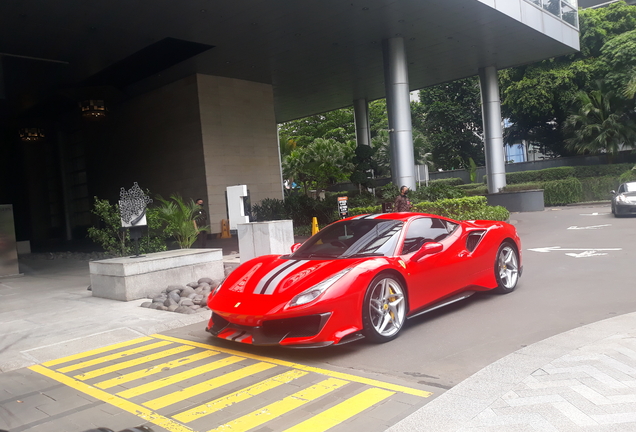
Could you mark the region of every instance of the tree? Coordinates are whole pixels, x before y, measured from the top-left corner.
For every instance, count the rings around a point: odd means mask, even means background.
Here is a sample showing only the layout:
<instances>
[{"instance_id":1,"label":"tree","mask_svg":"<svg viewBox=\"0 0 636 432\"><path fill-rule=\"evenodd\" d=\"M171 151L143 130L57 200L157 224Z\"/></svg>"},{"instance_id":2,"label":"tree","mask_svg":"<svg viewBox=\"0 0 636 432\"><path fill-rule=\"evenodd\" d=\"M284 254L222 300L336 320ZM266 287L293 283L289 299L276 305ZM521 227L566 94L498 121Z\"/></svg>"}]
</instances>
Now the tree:
<instances>
[{"instance_id":1,"label":"tree","mask_svg":"<svg viewBox=\"0 0 636 432\"><path fill-rule=\"evenodd\" d=\"M632 141L636 135L636 125L633 120L628 117L624 101L615 96L612 91L605 91L600 84L597 89L587 92L582 91L577 94L577 111L569 116L564 125L564 129L572 136L566 140L567 147L579 153L588 152L592 153L607 152L615 156L622 146L632 147Z\"/></svg>"},{"instance_id":2,"label":"tree","mask_svg":"<svg viewBox=\"0 0 636 432\"><path fill-rule=\"evenodd\" d=\"M412 104L413 128L422 134L430 149L432 159L436 166L445 169L455 169L469 166L469 159L473 158L478 164L484 164L483 141L483 133L481 113L480 92L477 77L472 77L420 90L420 101Z\"/></svg>"},{"instance_id":3,"label":"tree","mask_svg":"<svg viewBox=\"0 0 636 432\"><path fill-rule=\"evenodd\" d=\"M294 150L282 162L284 178L292 178L298 183L302 185L306 194L310 186L319 189L324 189L340 181L346 181L353 170L354 166L353 161L355 145L354 140L342 143L332 139L317 138L307 145Z\"/></svg>"},{"instance_id":4,"label":"tree","mask_svg":"<svg viewBox=\"0 0 636 432\"><path fill-rule=\"evenodd\" d=\"M563 125L570 111L571 104L580 90L591 92L595 81L609 75L616 63L628 59L629 55L620 56L627 45L613 41L625 33L636 29L636 7L627 5L623 2L617 2L603 8L579 10L581 52L499 72L502 100L502 115L511 121L511 126L506 129L506 136L508 140L524 139L542 144L549 154L565 156L572 151L564 145Z\"/></svg>"}]
</instances>

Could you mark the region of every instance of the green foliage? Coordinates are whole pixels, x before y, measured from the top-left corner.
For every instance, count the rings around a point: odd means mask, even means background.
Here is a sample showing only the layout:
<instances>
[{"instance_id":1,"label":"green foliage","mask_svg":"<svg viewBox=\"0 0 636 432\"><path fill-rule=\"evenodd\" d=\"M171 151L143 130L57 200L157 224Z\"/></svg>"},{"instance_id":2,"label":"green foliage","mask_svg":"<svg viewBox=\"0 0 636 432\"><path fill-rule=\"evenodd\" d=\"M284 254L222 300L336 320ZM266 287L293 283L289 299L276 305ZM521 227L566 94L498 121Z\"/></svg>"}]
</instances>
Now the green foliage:
<instances>
[{"instance_id":1,"label":"green foliage","mask_svg":"<svg viewBox=\"0 0 636 432\"><path fill-rule=\"evenodd\" d=\"M338 142L333 139L316 138L310 143L303 147L299 147L294 150L284 159L282 164L284 177L293 180L302 185L306 193L310 186L320 189L325 189L329 186L347 180L354 167L353 162L355 146L355 141Z\"/></svg>"},{"instance_id":2,"label":"green foliage","mask_svg":"<svg viewBox=\"0 0 636 432\"><path fill-rule=\"evenodd\" d=\"M617 189L619 184L620 184L618 176L605 176L601 177L586 178L579 180L581 181L583 196L582 201L599 201L612 199L610 191Z\"/></svg>"},{"instance_id":3,"label":"green foliage","mask_svg":"<svg viewBox=\"0 0 636 432\"><path fill-rule=\"evenodd\" d=\"M378 199L372 194L368 192L364 191L361 193L351 193L347 194L348 196L348 207L362 207L366 206L375 205Z\"/></svg>"},{"instance_id":4,"label":"green foliage","mask_svg":"<svg viewBox=\"0 0 636 432\"><path fill-rule=\"evenodd\" d=\"M488 188L486 185L479 183L474 183L472 184L460 185L456 186L465 192L466 196L471 196L484 195L488 194Z\"/></svg>"},{"instance_id":5,"label":"green foliage","mask_svg":"<svg viewBox=\"0 0 636 432\"><path fill-rule=\"evenodd\" d=\"M626 171L619 176L619 183L623 183L627 182L636 181L636 166L635 166L630 169Z\"/></svg>"},{"instance_id":6,"label":"green foliage","mask_svg":"<svg viewBox=\"0 0 636 432\"><path fill-rule=\"evenodd\" d=\"M158 209L158 216L165 226L165 231L169 235L173 237L181 249L190 248L196 240L199 233L203 231L210 231L209 226L195 226L194 219L199 206L192 200L184 200L179 194L174 194L167 200L159 196L157 198L161 205Z\"/></svg>"},{"instance_id":7,"label":"green foliage","mask_svg":"<svg viewBox=\"0 0 636 432\"><path fill-rule=\"evenodd\" d=\"M583 194L581 182L577 178L572 177L567 179L544 182L542 186L544 190L544 202L546 206L564 205L583 201Z\"/></svg>"},{"instance_id":8,"label":"green foliage","mask_svg":"<svg viewBox=\"0 0 636 432\"><path fill-rule=\"evenodd\" d=\"M592 177L615 176L619 176L627 170L632 168L633 164L627 163L622 164L593 165L576 166L572 168L575 170L574 177L581 179Z\"/></svg>"},{"instance_id":9,"label":"green foliage","mask_svg":"<svg viewBox=\"0 0 636 432\"><path fill-rule=\"evenodd\" d=\"M375 157L376 149L369 145L357 145L354 152L355 154L352 161L354 165L353 171L349 178L351 182L360 186L361 191L363 187L365 188L372 187L373 178L373 174L379 172L379 166Z\"/></svg>"},{"instance_id":10,"label":"green foliage","mask_svg":"<svg viewBox=\"0 0 636 432\"><path fill-rule=\"evenodd\" d=\"M479 165L484 164L483 144L482 139L483 133L480 100L480 91L477 77L472 77L427 88L420 91L420 102L412 103L412 112L413 128L423 134L431 147L432 159L436 166L445 169L454 169L468 167L470 157Z\"/></svg>"},{"instance_id":11,"label":"green foliage","mask_svg":"<svg viewBox=\"0 0 636 432\"><path fill-rule=\"evenodd\" d=\"M465 184L461 178L443 178L441 179L437 179L429 181L429 185L445 184L453 186L457 186Z\"/></svg>"},{"instance_id":12,"label":"green foliage","mask_svg":"<svg viewBox=\"0 0 636 432\"><path fill-rule=\"evenodd\" d=\"M294 226L298 226L311 225L313 217L317 218L319 224L323 225L331 223L339 218L338 212L337 195L327 195L325 200L316 200L303 194L289 195L284 200L272 199L268 198L257 204L252 205L252 213L256 221L281 220L293 220Z\"/></svg>"},{"instance_id":13,"label":"green foliage","mask_svg":"<svg viewBox=\"0 0 636 432\"><path fill-rule=\"evenodd\" d=\"M557 167L553 168L549 168L541 170L515 172L506 174L506 184L515 184L533 182L537 182L555 180L563 179L574 176L575 172L574 167Z\"/></svg>"},{"instance_id":14,"label":"green foliage","mask_svg":"<svg viewBox=\"0 0 636 432\"><path fill-rule=\"evenodd\" d=\"M391 183L389 183L379 189L380 196L383 202L394 202L396 198L400 192L399 187Z\"/></svg>"},{"instance_id":15,"label":"green foliage","mask_svg":"<svg viewBox=\"0 0 636 432\"><path fill-rule=\"evenodd\" d=\"M382 206L380 205L375 205L377 206L373 206L357 207L349 208L349 216L355 216L363 214L374 214L381 213L382 211Z\"/></svg>"},{"instance_id":16,"label":"green foliage","mask_svg":"<svg viewBox=\"0 0 636 432\"><path fill-rule=\"evenodd\" d=\"M468 197L452 199L444 199L432 202L422 202L415 204L413 210L417 212L435 214L451 218L455 218L456 215L477 210L482 208L487 205L487 201L485 197L481 196L476 196L474 197Z\"/></svg>"},{"instance_id":17,"label":"green foliage","mask_svg":"<svg viewBox=\"0 0 636 432\"><path fill-rule=\"evenodd\" d=\"M502 190L505 192L516 192L530 190L534 190L543 189L543 182L536 181L532 182L528 182L508 185Z\"/></svg>"},{"instance_id":18,"label":"green foliage","mask_svg":"<svg viewBox=\"0 0 636 432\"><path fill-rule=\"evenodd\" d=\"M429 183L429 187L421 187L415 192L411 194L413 203L421 201L436 201L442 199L460 198L465 196L465 192L461 189L448 183L441 182L439 183Z\"/></svg>"},{"instance_id":19,"label":"green foliage","mask_svg":"<svg viewBox=\"0 0 636 432\"><path fill-rule=\"evenodd\" d=\"M94 208L90 211L100 219L100 227L88 227L88 237L103 248L106 253L113 256L124 256L134 254L134 244L130 238L128 230L121 227L120 213L118 204L110 204L108 200L101 200L97 197L94 197ZM162 229L157 209L153 208L146 209L147 229L147 235L143 237L139 240L139 245L140 253L152 253L166 250L166 243L167 235Z\"/></svg>"}]
</instances>

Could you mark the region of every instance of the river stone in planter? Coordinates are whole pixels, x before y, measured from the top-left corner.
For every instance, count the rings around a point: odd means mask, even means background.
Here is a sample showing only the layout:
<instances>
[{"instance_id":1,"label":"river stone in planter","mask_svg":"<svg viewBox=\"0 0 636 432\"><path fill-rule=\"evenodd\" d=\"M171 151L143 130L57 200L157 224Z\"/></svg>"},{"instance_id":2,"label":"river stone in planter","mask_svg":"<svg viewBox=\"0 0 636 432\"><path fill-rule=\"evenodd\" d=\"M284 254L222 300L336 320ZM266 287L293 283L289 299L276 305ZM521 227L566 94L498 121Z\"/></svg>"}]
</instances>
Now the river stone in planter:
<instances>
[{"instance_id":1,"label":"river stone in planter","mask_svg":"<svg viewBox=\"0 0 636 432\"><path fill-rule=\"evenodd\" d=\"M181 306L193 306L194 304L192 300L185 298L178 304Z\"/></svg>"},{"instance_id":2,"label":"river stone in planter","mask_svg":"<svg viewBox=\"0 0 636 432\"><path fill-rule=\"evenodd\" d=\"M140 305L140 306L145 308L149 308L152 303L152 302L147 301L149 302L145 302Z\"/></svg>"},{"instance_id":3,"label":"river stone in planter","mask_svg":"<svg viewBox=\"0 0 636 432\"><path fill-rule=\"evenodd\" d=\"M152 298L153 303L162 303L168 298L164 295L158 295L160 296L156 296Z\"/></svg>"},{"instance_id":4,"label":"river stone in planter","mask_svg":"<svg viewBox=\"0 0 636 432\"><path fill-rule=\"evenodd\" d=\"M194 293L194 289L190 287L187 287L183 289L180 294L181 297L188 297L189 295Z\"/></svg>"},{"instance_id":5,"label":"river stone in planter","mask_svg":"<svg viewBox=\"0 0 636 432\"><path fill-rule=\"evenodd\" d=\"M181 290L185 287L184 286L178 285L169 285L166 290L167 292L171 292L177 290Z\"/></svg>"},{"instance_id":6,"label":"river stone in planter","mask_svg":"<svg viewBox=\"0 0 636 432\"><path fill-rule=\"evenodd\" d=\"M198 288L202 289L203 290L208 289L209 291L210 287L210 284L206 283L203 283L199 284Z\"/></svg>"},{"instance_id":7,"label":"river stone in planter","mask_svg":"<svg viewBox=\"0 0 636 432\"><path fill-rule=\"evenodd\" d=\"M186 314L192 314L196 312L189 307L185 306L178 306L180 307L176 308L174 312Z\"/></svg>"},{"instance_id":8,"label":"river stone in planter","mask_svg":"<svg viewBox=\"0 0 636 432\"><path fill-rule=\"evenodd\" d=\"M177 303L180 301L181 297L179 292L178 291L174 291L169 293L169 298L173 300L173 301Z\"/></svg>"},{"instance_id":9,"label":"river stone in planter","mask_svg":"<svg viewBox=\"0 0 636 432\"><path fill-rule=\"evenodd\" d=\"M180 305L174 304L169 306L168 307L168 311L174 312L179 306Z\"/></svg>"},{"instance_id":10,"label":"river stone in planter","mask_svg":"<svg viewBox=\"0 0 636 432\"><path fill-rule=\"evenodd\" d=\"M199 285L200 284L205 283L209 284L213 283L213 280L209 278L202 278L198 280Z\"/></svg>"},{"instance_id":11,"label":"river stone in planter","mask_svg":"<svg viewBox=\"0 0 636 432\"><path fill-rule=\"evenodd\" d=\"M195 288L199 285L198 282L190 282L192 283L188 283L186 286L190 287Z\"/></svg>"},{"instance_id":12,"label":"river stone in planter","mask_svg":"<svg viewBox=\"0 0 636 432\"><path fill-rule=\"evenodd\" d=\"M165 300L163 304L164 306L169 307L172 305L175 305L179 302L177 302L171 298L169 298Z\"/></svg>"}]
</instances>

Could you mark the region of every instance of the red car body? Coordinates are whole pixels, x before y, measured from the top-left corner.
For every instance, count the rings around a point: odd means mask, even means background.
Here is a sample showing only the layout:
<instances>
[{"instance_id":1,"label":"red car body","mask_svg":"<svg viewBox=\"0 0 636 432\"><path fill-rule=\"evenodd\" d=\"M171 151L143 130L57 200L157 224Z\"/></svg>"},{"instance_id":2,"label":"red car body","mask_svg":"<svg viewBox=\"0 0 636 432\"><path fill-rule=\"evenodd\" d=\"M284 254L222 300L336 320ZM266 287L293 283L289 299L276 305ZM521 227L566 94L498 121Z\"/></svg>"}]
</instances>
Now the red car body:
<instances>
[{"instance_id":1,"label":"red car body","mask_svg":"<svg viewBox=\"0 0 636 432\"><path fill-rule=\"evenodd\" d=\"M520 240L513 226L505 222L489 221L456 221L433 215L414 213L390 213L377 215L362 215L334 223L308 240L291 255L267 255L250 260L237 268L213 291L207 302L213 314L206 330L216 337L249 344L315 347L346 343L369 335L379 343L396 337L404 317L408 318L463 298L475 292L496 289L504 293L514 290L522 269ZM354 242L353 252L337 257L324 256L319 250L353 250L346 242ZM373 283L384 283L385 300L369 293ZM316 241L327 228L337 234L346 233L329 242L328 232ZM396 334L384 330L396 320ZM423 233L442 234L435 238L418 235ZM508 287L502 287L502 280L510 282ZM373 314L382 315L373 323ZM363 251L375 250L371 256ZM425 225L438 227L421 229Z\"/></svg>"}]
</instances>

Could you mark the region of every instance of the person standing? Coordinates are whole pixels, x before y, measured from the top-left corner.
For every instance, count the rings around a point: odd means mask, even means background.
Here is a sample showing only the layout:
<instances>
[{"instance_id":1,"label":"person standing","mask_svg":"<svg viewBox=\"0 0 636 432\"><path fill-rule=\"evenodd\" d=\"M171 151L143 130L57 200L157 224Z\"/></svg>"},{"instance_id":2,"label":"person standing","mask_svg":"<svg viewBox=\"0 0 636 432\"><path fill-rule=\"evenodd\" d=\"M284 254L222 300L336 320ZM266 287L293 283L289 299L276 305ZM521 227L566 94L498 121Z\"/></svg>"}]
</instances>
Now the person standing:
<instances>
[{"instance_id":1,"label":"person standing","mask_svg":"<svg viewBox=\"0 0 636 432\"><path fill-rule=\"evenodd\" d=\"M412 205L410 201L409 201L407 197L409 189L407 186L402 186L400 189L400 195L395 199L394 206L394 212L407 212L411 211Z\"/></svg>"},{"instance_id":2,"label":"person standing","mask_svg":"<svg viewBox=\"0 0 636 432\"><path fill-rule=\"evenodd\" d=\"M194 217L194 221L195 228L207 226L208 220L207 213L204 208L204 203L203 199L199 198L195 200L195 201L199 208L195 212ZM196 242L196 247L202 248L206 248L207 238L207 231L199 231Z\"/></svg>"}]
</instances>

